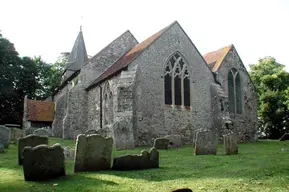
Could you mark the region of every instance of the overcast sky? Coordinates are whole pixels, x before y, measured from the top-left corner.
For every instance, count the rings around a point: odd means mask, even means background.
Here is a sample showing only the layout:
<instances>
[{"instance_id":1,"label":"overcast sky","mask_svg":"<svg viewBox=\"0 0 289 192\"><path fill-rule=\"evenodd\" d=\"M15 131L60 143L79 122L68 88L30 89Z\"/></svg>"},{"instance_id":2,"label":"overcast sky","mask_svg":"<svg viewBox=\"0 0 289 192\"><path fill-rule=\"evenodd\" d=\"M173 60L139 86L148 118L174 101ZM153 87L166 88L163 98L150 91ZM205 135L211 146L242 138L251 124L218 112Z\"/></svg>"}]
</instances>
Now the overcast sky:
<instances>
[{"instance_id":1,"label":"overcast sky","mask_svg":"<svg viewBox=\"0 0 289 192\"><path fill-rule=\"evenodd\" d=\"M11 41L21 56L41 56L46 62L54 62L61 52L70 52L81 24L88 54L93 56L105 46L124 32L129 29L140 42L171 23L177 20L202 54L215 50L230 44L234 44L245 65L256 63L260 57L271 56L276 58L279 63L286 64L289 70L289 0L164 0L144 0L140 1L134 0L53 0L0 0L0 29L3 35Z\"/></svg>"}]
</instances>

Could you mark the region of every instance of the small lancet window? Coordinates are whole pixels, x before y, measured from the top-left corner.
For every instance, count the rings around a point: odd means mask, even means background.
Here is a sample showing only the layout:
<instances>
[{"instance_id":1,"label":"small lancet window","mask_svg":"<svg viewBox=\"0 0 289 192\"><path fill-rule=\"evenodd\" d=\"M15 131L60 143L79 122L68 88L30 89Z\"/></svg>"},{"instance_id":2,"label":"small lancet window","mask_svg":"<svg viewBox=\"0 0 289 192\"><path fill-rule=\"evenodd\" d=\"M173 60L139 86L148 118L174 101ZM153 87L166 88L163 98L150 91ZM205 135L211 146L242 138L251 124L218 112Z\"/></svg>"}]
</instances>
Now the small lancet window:
<instances>
[{"instance_id":1,"label":"small lancet window","mask_svg":"<svg viewBox=\"0 0 289 192\"><path fill-rule=\"evenodd\" d=\"M186 61L182 55L178 52L174 54L173 54L166 64L165 68L164 79L164 90L165 104L169 105L173 105L190 106L190 79L188 69L188 65Z\"/></svg>"},{"instance_id":2,"label":"small lancet window","mask_svg":"<svg viewBox=\"0 0 289 192\"><path fill-rule=\"evenodd\" d=\"M111 90L110 87L109 83L107 82L103 90L103 100L104 98L103 106L104 112L103 117L104 121L104 125L111 124L113 123L113 95Z\"/></svg>"},{"instance_id":3,"label":"small lancet window","mask_svg":"<svg viewBox=\"0 0 289 192\"><path fill-rule=\"evenodd\" d=\"M238 114L242 114L243 110L242 92L241 81L240 73L234 68L230 70L228 74L228 89L229 107L229 112L231 113Z\"/></svg>"}]
</instances>

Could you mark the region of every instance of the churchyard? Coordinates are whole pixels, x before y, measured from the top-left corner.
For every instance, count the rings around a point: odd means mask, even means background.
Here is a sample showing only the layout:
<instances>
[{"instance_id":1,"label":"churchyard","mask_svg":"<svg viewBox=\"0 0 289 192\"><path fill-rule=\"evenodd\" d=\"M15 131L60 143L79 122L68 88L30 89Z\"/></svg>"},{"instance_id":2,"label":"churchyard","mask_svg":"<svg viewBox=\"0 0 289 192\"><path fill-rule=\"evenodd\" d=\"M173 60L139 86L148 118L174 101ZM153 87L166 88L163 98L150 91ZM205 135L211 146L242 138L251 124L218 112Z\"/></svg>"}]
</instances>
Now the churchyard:
<instances>
[{"instance_id":1,"label":"churchyard","mask_svg":"<svg viewBox=\"0 0 289 192\"><path fill-rule=\"evenodd\" d=\"M238 144L238 155L226 155L222 143L217 146L217 155L194 155L195 151L193 145L188 145L177 148L159 149L159 168L139 170L121 171L112 170L88 172L74 172L74 160L65 160L65 166L66 176L46 181L24 181L23 167L18 164L18 150L16 144L10 144L4 153L0 153L0 192L44 192L53 191L57 192L64 191L74 192L79 191L91 192L98 191L171 191L177 188L182 188L186 187L196 191L289 191L289 167L288 163L289 155L289 141L274 141L268 140L249 143ZM128 154L139 154L143 150L149 150L151 146L139 147L132 150L112 150L112 159L121 155ZM75 150L76 144L74 140L65 140L49 137L49 146L59 143L62 147L67 146Z\"/></svg>"}]
</instances>

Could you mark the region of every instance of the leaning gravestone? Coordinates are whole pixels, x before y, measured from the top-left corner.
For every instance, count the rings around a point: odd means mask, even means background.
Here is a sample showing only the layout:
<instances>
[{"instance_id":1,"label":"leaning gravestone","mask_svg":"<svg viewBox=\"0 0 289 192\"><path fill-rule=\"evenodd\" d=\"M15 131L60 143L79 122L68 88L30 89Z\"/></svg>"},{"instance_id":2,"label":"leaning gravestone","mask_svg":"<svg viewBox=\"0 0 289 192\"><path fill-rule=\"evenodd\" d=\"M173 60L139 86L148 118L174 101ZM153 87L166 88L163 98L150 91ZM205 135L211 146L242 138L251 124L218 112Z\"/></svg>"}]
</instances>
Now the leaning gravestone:
<instances>
[{"instance_id":1,"label":"leaning gravestone","mask_svg":"<svg viewBox=\"0 0 289 192\"><path fill-rule=\"evenodd\" d=\"M33 135L28 135L28 136L21 138L18 141L18 164L21 165L22 165L23 158L22 154L23 148L27 146L34 147L38 145L44 144L48 145L48 137L44 137Z\"/></svg>"},{"instance_id":2,"label":"leaning gravestone","mask_svg":"<svg viewBox=\"0 0 289 192\"><path fill-rule=\"evenodd\" d=\"M200 132L197 132L196 136L195 149L195 155L216 155L217 153L217 142L218 144L217 136L216 134L210 131L204 131Z\"/></svg>"},{"instance_id":3,"label":"leaning gravestone","mask_svg":"<svg viewBox=\"0 0 289 192\"><path fill-rule=\"evenodd\" d=\"M4 146L1 142L0 145L0 153L4 153Z\"/></svg>"},{"instance_id":4,"label":"leaning gravestone","mask_svg":"<svg viewBox=\"0 0 289 192\"><path fill-rule=\"evenodd\" d=\"M77 138L76 147L76 152L74 166L74 172L89 171L106 170L110 169L113 143L113 139L111 138L105 138L100 135L95 134L89 135L80 134Z\"/></svg>"},{"instance_id":5,"label":"leaning gravestone","mask_svg":"<svg viewBox=\"0 0 289 192\"><path fill-rule=\"evenodd\" d=\"M48 137L49 135L48 130L47 130L44 128L41 128L37 129L32 133L38 136Z\"/></svg>"},{"instance_id":6,"label":"leaning gravestone","mask_svg":"<svg viewBox=\"0 0 289 192\"><path fill-rule=\"evenodd\" d=\"M11 134L10 141L13 143L17 144L18 139L23 137L23 130L22 130L18 128L10 128L11 130Z\"/></svg>"},{"instance_id":7,"label":"leaning gravestone","mask_svg":"<svg viewBox=\"0 0 289 192\"><path fill-rule=\"evenodd\" d=\"M34 181L45 180L59 177L61 176L65 176L65 167L63 149L60 145L61 144L56 144L52 146L44 145L39 145L35 147L25 147L23 150L23 163L24 177L26 181Z\"/></svg>"},{"instance_id":8,"label":"leaning gravestone","mask_svg":"<svg viewBox=\"0 0 289 192\"><path fill-rule=\"evenodd\" d=\"M224 150L226 155L231 155L238 154L237 139L237 137L233 135L224 135L223 138L224 146Z\"/></svg>"},{"instance_id":9,"label":"leaning gravestone","mask_svg":"<svg viewBox=\"0 0 289 192\"><path fill-rule=\"evenodd\" d=\"M181 137L180 135L168 135L164 136L164 138L169 140L169 144L168 147L171 148L178 148L182 146L182 142Z\"/></svg>"},{"instance_id":10,"label":"leaning gravestone","mask_svg":"<svg viewBox=\"0 0 289 192\"><path fill-rule=\"evenodd\" d=\"M5 126L0 125L0 144L1 142L4 146L4 148L8 148L9 147L10 139L11 131L10 129L5 127Z\"/></svg>"},{"instance_id":11,"label":"leaning gravestone","mask_svg":"<svg viewBox=\"0 0 289 192\"><path fill-rule=\"evenodd\" d=\"M153 147L155 147L157 149L167 149L168 148L169 140L164 138L158 138L154 140L154 144Z\"/></svg>"},{"instance_id":12,"label":"leaning gravestone","mask_svg":"<svg viewBox=\"0 0 289 192\"><path fill-rule=\"evenodd\" d=\"M284 141L289 140L289 133L285 133L280 139L280 141Z\"/></svg>"},{"instance_id":13,"label":"leaning gravestone","mask_svg":"<svg viewBox=\"0 0 289 192\"><path fill-rule=\"evenodd\" d=\"M147 151L142 151L141 154L135 155L124 155L119 157L115 157L113 161L113 164L112 169L115 170L136 170L154 168L158 168L159 166L159 153L155 147L151 148L149 152Z\"/></svg>"}]
</instances>

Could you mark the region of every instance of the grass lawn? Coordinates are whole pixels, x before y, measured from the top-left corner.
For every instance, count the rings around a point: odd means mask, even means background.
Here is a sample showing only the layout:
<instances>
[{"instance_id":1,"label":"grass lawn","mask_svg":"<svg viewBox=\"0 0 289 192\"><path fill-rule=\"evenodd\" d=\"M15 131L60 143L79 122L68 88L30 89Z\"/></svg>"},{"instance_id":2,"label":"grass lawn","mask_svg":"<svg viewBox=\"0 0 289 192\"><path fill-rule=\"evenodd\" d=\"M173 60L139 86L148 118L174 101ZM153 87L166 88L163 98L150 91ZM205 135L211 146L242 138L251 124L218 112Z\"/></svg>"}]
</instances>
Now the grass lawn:
<instances>
[{"instance_id":1,"label":"grass lawn","mask_svg":"<svg viewBox=\"0 0 289 192\"><path fill-rule=\"evenodd\" d=\"M260 141L256 143L239 145L239 155L227 156L223 155L222 145L219 146L217 156L194 156L192 146L186 146L178 149L160 150L160 169L155 169L132 171L110 171L90 172L73 174L73 161L66 161L66 167L67 177L57 179L43 182L25 182L22 167L17 165L17 146L12 144L4 154L0 154L0 192L48 192L52 191L56 192L65 191L71 192L118 191L143 191L147 192L154 191L162 192L169 191L176 188L187 187L191 188L194 192L199 191L275 191L289 191L289 141L280 142L278 141ZM74 147L74 141L56 139L50 138L50 144L59 143L62 145ZM123 154L134 153L140 153L140 151L147 148L142 147L134 150L113 151L114 156ZM287 148L287 151L282 151L281 148Z\"/></svg>"}]
</instances>

